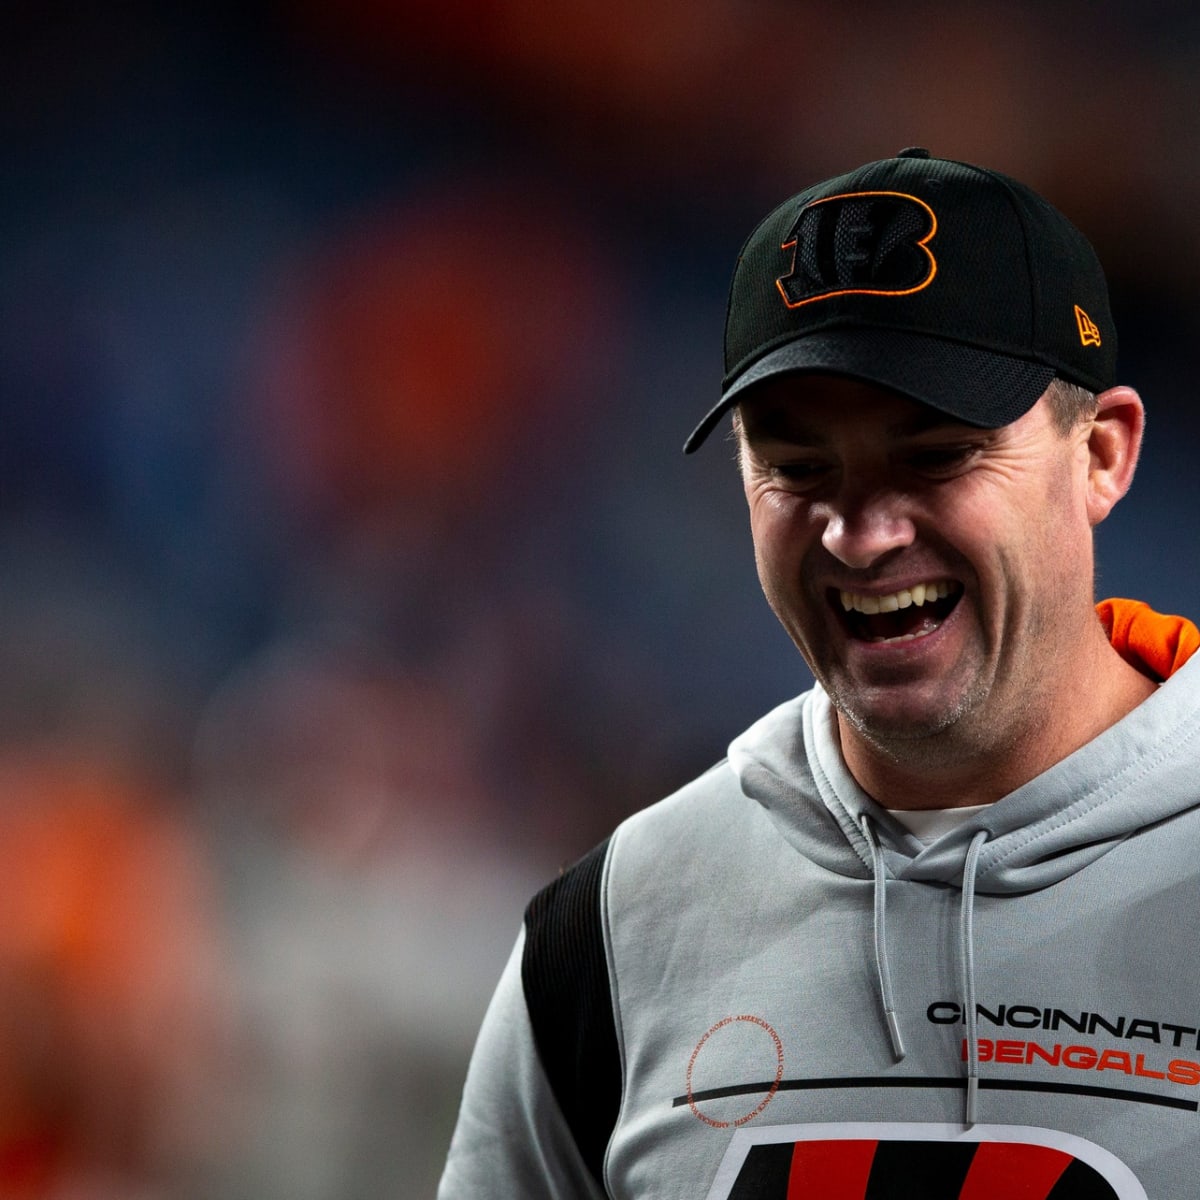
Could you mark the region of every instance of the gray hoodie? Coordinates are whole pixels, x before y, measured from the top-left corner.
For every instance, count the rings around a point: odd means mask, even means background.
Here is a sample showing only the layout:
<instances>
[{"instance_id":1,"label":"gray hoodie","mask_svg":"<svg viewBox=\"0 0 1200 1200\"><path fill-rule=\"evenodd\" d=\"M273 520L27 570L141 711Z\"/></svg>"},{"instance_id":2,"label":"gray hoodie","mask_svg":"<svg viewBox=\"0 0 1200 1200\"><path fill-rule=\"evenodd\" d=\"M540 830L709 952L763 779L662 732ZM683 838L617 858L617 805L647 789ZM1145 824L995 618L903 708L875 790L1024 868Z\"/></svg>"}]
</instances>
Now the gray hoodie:
<instances>
[{"instance_id":1,"label":"gray hoodie","mask_svg":"<svg viewBox=\"0 0 1200 1200\"><path fill-rule=\"evenodd\" d=\"M706 1198L710 1200L837 1200L1115 1197L1188 1200L1200 1193L1200 980L1187 932L1200 915L1200 654L1128 716L1067 759L926 847L859 789L841 759L833 710L819 687L769 713L731 744L728 758L679 792L627 820L611 838L535 900L481 1030L439 1200Z\"/></svg>"}]
</instances>

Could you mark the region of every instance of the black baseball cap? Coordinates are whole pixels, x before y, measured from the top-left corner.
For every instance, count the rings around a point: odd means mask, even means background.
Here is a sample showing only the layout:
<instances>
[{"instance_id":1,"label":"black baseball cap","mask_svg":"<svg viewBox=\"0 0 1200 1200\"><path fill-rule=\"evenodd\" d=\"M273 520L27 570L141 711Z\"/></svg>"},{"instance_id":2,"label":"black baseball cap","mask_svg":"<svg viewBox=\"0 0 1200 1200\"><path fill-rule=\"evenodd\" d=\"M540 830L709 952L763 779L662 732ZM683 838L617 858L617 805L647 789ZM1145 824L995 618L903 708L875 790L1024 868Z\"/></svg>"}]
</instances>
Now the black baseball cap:
<instances>
[{"instance_id":1,"label":"black baseball cap","mask_svg":"<svg viewBox=\"0 0 1200 1200\"><path fill-rule=\"evenodd\" d=\"M1116 338L1103 270L1089 241L1060 212L1024 184L999 173L963 162L934 158L924 148L914 147L802 191L769 213L748 238L737 261L730 289L725 326L725 373L720 401L703 419L685 443L685 453L695 451L723 416L754 384L785 373L818 372L848 376L894 390L978 427L999 428L1028 412L1055 376L1100 393L1115 383Z\"/></svg>"}]
</instances>

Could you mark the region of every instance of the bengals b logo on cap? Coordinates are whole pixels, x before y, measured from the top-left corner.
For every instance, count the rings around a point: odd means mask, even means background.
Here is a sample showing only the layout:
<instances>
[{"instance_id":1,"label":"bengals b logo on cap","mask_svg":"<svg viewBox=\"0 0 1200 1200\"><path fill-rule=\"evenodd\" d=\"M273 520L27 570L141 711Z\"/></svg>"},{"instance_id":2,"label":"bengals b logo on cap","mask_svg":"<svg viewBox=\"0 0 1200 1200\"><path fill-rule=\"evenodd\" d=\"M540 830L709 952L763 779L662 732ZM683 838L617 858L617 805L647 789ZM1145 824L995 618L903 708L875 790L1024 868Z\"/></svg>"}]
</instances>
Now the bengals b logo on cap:
<instances>
[{"instance_id":1,"label":"bengals b logo on cap","mask_svg":"<svg viewBox=\"0 0 1200 1200\"><path fill-rule=\"evenodd\" d=\"M887 191L868 191L831 196L805 205L790 229L781 249L792 251L792 269L775 282L789 309L838 295L855 294L903 296L926 288L937 273L937 262L928 245L937 231L937 218L927 203L909 194Z\"/></svg>"}]
</instances>

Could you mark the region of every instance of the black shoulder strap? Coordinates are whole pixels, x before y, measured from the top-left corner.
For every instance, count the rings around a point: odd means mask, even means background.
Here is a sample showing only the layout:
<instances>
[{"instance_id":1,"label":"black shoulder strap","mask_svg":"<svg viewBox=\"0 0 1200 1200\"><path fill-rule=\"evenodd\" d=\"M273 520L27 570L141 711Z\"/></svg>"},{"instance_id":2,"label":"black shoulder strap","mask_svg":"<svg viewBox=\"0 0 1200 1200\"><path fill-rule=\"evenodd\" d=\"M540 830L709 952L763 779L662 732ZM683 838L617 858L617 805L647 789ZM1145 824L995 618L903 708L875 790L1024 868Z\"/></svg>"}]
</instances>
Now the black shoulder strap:
<instances>
[{"instance_id":1,"label":"black shoulder strap","mask_svg":"<svg viewBox=\"0 0 1200 1200\"><path fill-rule=\"evenodd\" d=\"M534 897L526 910L522 981L536 1047L546 1075L584 1161L603 1190L602 1170L605 1151L617 1118L621 1097L621 1073L604 942L601 903L601 880L609 842L605 840Z\"/></svg>"}]
</instances>

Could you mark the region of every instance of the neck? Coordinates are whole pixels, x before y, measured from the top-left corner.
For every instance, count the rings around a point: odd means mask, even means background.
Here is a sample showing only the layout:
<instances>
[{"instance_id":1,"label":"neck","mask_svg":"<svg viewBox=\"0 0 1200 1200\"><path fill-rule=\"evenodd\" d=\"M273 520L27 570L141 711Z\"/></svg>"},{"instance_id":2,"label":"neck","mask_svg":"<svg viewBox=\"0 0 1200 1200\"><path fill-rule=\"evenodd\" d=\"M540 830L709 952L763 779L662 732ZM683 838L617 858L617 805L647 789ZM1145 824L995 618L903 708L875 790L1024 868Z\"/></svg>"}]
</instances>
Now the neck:
<instances>
[{"instance_id":1,"label":"neck","mask_svg":"<svg viewBox=\"0 0 1200 1200\"><path fill-rule=\"evenodd\" d=\"M1050 768L1123 718L1155 691L1158 684L1120 657L1097 627L1103 641L1093 646L1094 654L1075 660L1070 678L1061 681L1058 695L1031 705L998 736L992 729L975 730L965 721L930 737L913 740L877 740L851 726L840 712L838 722L844 760L859 785L883 807L901 810L943 809L988 804L1002 798ZM1088 705L1080 705L1080 697L1088 697Z\"/></svg>"}]
</instances>

